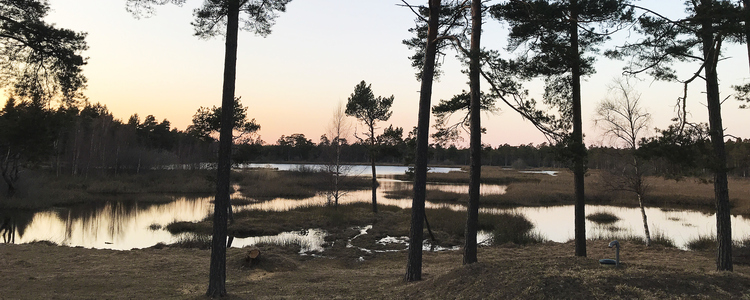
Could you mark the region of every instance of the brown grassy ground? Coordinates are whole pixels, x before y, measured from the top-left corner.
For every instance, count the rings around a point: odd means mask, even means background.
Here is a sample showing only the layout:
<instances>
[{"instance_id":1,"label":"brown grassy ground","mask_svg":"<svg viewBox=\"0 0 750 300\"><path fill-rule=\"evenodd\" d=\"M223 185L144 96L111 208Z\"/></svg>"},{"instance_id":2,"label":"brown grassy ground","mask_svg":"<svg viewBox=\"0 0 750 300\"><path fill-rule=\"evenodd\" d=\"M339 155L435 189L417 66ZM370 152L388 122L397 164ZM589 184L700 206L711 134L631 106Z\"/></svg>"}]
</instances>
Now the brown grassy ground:
<instances>
[{"instance_id":1,"label":"brown grassy ground","mask_svg":"<svg viewBox=\"0 0 750 300\"><path fill-rule=\"evenodd\" d=\"M715 272L714 256L707 252L691 252L659 247L648 248L623 241L621 256L624 266L618 269L601 267L596 260L614 256L604 241L589 241L589 257L573 257L574 245L551 243L523 246L483 247L479 249L479 263L468 266L461 266L461 251L425 252L423 280L413 283L403 283L406 260L406 252L367 254L342 245L336 246L323 257L313 258L296 254L296 249L263 246L260 263L249 267L244 261L244 249L229 249L227 263L227 287L231 299L551 299L670 299L747 299L750 295L750 267L744 264L735 266L735 272ZM37 243L21 245L0 245L0 265L1 299L203 299L207 284L210 250L172 248L117 251L61 247Z\"/></svg>"}]
</instances>

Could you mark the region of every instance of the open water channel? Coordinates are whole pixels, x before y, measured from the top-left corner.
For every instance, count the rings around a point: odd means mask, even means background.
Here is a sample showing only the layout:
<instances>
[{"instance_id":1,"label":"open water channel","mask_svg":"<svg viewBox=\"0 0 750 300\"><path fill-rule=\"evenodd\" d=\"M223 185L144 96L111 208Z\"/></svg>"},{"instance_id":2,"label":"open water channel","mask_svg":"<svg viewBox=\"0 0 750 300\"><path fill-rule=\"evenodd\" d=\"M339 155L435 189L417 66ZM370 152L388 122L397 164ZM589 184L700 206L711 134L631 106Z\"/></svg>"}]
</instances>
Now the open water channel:
<instances>
[{"instance_id":1,"label":"open water channel","mask_svg":"<svg viewBox=\"0 0 750 300\"><path fill-rule=\"evenodd\" d=\"M174 221L200 221L213 211L212 197L175 197L172 202L161 204L141 204L136 201L114 201L92 205L53 209L16 216L16 227L12 237L15 243L26 243L34 241L47 240L62 245L95 248L125 250L149 247L159 243L174 243L180 238L161 228ZM688 210L646 208L651 232L661 234L673 239L678 247L684 248L686 243L701 236L710 236L716 231L714 214ZM510 212L525 215L534 225L534 231L551 241L564 242L572 239L574 235L574 213L572 205L544 207L525 207L508 209L484 208L483 212L492 213ZM614 228L619 234L642 235L642 221L639 209L611 206L587 205L586 213L609 212L621 218L617 222L603 226L587 220L587 237L608 236ZM241 247L261 242L282 244L287 243L301 244L304 250L320 251L325 232L314 228L272 236L235 239L233 247ZM320 195L305 199L287 199L281 198L235 207L235 211L248 209L274 211L285 211L304 206L325 205L327 201L325 196ZM409 208L412 199L387 199L383 196L387 190L410 189L412 183L380 178L378 204ZM732 216L733 240L746 239L750 233L750 219L740 216ZM340 203L370 202L370 190L349 192ZM468 192L468 186L464 184L433 184L428 184L428 189L458 192ZM481 194L504 194L507 187L502 185L482 184ZM402 174L406 167L377 167L378 175ZM465 210L464 206L427 202L426 208L448 208L456 210ZM252 167L275 167L283 170L298 167L290 164L250 166ZM457 168L432 168L432 172L448 172ZM369 174L368 166L358 166L362 174ZM10 240L9 236L3 236L4 241ZM243 197L237 193L232 197Z\"/></svg>"}]
</instances>

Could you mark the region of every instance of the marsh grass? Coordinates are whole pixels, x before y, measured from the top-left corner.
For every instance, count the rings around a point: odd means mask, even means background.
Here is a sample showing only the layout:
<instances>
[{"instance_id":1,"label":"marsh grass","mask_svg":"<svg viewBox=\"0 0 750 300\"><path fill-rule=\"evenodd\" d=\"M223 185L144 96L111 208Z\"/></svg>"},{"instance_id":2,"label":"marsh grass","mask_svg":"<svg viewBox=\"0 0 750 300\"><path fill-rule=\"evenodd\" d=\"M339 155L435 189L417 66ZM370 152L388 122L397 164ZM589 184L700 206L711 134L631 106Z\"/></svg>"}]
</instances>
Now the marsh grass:
<instances>
[{"instance_id":1,"label":"marsh grass","mask_svg":"<svg viewBox=\"0 0 750 300\"><path fill-rule=\"evenodd\" d=\"M183 233L178 239L178 241L171 245L181 248L195 248L203 250L207 250L211 248L212 240L212 236L207 234L187 233Z\"/></svg>"},{"instance_id":2,"label":"marsh grass","mask_svg":"<svg viewBox=\"0 0 750 300\"><path fill-rule=\"evenodd\" d=\"M207 234L210 232L210 227L206 228L199 223L183 221L177 221L169 224L164 228L173 235L184 233L199 232Z\"/></svg>"},{"instance_id":3,"label":"marsh grass","mask_svg":"<svg viewBox=\"0 0 750 300\"><path fill-rule=\"evenodd\" d=\"M62 206L105 201L110 201L112 196L124 196L133 195L135 200L142 202L164 203L174 199L167 194L202 194L215 192L215 177L212 172L204 170L160 170L146 171L139 174L128 174L89 176L55 175L46 171L30 171L26 170L19 182L18 191L14 197L9 199L4 194L0 193L0 207L5 208L40 209L55 206Z\"/></svg>"},{"instance_id":4,"label":"marsh grass","mask_svg":"<svg viewBox=\"0 0 750 300\"><path fill-rule=\"evenodd\" d=\"M597 213L593 213L586 216L586 219L598 224L611 224L616 222L620 220L620 218L613 214L608 212L595 212Z\"/></svg>"},{"instance_id":5,"label":"marsh grass","mask_svg":"<svg viewBox=\"0 0 750 300\"><path fill-rule=\"evenodd\" d=\"M162 229L163 227L162 225L155 223L154 223L148 226L149 231L150 230L153 231L157 231Z\"/></svg>"},{"instance_id":6,"label":"marsh grass","mask_svg":"<svg viewBox=\"0 0 750 300\"><path fill-rule=\"evenodd\" d=\"M330 178L330 174L312 169L303 169L299 171L280 171L264 169L257 170L245 170L235 173L234 180L240 187L240 191L244 196L259 199L285 198L296 199L301 199L315 196L319 192L326 191L331 188ZM353 176L343 176L339 182L339 190L350 190L365 189L370 187L370 183L365 177Z\"/></svg>"},{"instance_id":7,"label":"marsh grass","mask_svg":"<svg viewBox=\"0 0 750 300\"><path fill-rule=\"evenodd\" d=\"M622 230L618 226L617 228L621 230L609 230L609 228L615 226L606 226L607 232L597 232L597 233L587 237L587 239L605 242L609 242L614 240L623 241L627 241L635 244L646 245L646 241L644 236L632 233L632 232ZM655 230L651 232L651 246L658 245L669 248L676 248L674 240L665 235L663 231Z\"/></svg>"},{"instance_id":8,"label":"marsh grass","mask_svg":"<svg viewBox=\"0 0 750 300\"><path fill-rule=\"evenodd\" d=\"M587 237L587 239L594 240L606 241L607 242L615 240L622 241L627 241L636 243L641 244L645 244L644 238L638 235L628 232L619 231L615 232L611 231L607 231L605 232L598 232Z\"/></svg>"},{"instance_id":9,"label":"marsh grass","mask_svg":"<svg viewBox=\"0 0 750 300\"><path fill-rule=\"evenodd\" d=\"M686 246L689 250L698 251L716 250L716 236L712 235L702 235L697 238L688 242Z\"/></svg>"},{"instance_id":10,"label":"marsh grass","mask_svg":"<svg viewBox=\"0 0 750 300\"><path fill-rule=\"evenodd\" d=\"M540 182L541 180L538 175L544 175L542 174L532 174L520 173L514 170L505 170L499 167L492 167L488 166L482 168L481 183L490 184L506 184L518 182ZM452 171L445 173L427 173L427 180L430 182L455 183L469 184L469 173L463 167L462 171ZM413 180L413 178L407 174L402 175L396 175L394 178L407 181Z\"/></svg>"},{"instance_id":11,"label":"marsh grass","mask_svg":"<svg viewBox=\"0 0 750 300\"><path fill-rule=\"evenodd\" d=\"M427 189L426 192L426 201L437 203L466 203L468 200L468 194L450 192L437 190L431 190ZM391 190L385 191L385 198L390 199L402 199L409 198L413 197L414 193L413 189L402 189L398 190Z\"/></svg>"},{"instance_id":12,"label":"marsh grass","mask_svg":"<svg viewBox=\"0 0 750 300\"><path fill-rule=\"evenodd\" d=\"M676 248L676 247L675 243L673 239L667 236L665 232L658 230L654 230L651 235L651 244L654 245L660 245L665 247ZM645 245L645 239L641 239L643 240Z\"/></svg>"},{"instance_id":13,"label":"marsh grass","mask_svg":"<svg viewBox=\"0 0 750 300\"><path fill-rule=\"evenodd\" d=\"M518 244L521 245L546 242L546 238L539 233L532 231L533 225L526 217L520 214L502 213L501 214L493 215L495 220L494 228L492 228L493 240L493 245L500 245L508 243Z\"/></svg>"}]
</instances>

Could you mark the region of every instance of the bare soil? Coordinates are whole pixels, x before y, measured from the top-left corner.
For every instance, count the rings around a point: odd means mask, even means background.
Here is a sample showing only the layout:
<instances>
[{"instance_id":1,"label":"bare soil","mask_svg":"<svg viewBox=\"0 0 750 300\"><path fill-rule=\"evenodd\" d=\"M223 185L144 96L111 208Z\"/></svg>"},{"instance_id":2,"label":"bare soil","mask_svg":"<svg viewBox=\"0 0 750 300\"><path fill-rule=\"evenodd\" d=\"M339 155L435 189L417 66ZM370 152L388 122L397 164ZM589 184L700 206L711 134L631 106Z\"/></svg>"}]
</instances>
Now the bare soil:
<instances>
[{"instance_id":1,"label":"bare soil","mask_svg":"<svg viewBox=\"0 0 750 300\"><path fill-rule=\"evenodd\" d=\"M463 266L460 251L424 252L423 281L403 283L406 261L406 252L367 254L353 248L335 246L321 257L299 256L297 249L261 245L261 259L251 266L245 263L245 249L229 249L227 261L227 288L230 299L547 299L551 298L568 299L684 299L748 299L750 295L750 269L745 258L738 257L734 272L716 272L712 253L685 251L655 246L649 248L626 241L622 243L621 259L623 264L620 268L602 267L597 260L601 258L614 258L613 250L606 247L607 241L589 241L587 257L574 257L574 244L549 243L524 246L508 245L479 248L479 263ZM0 292L0 299L204 299L208 280L209 250L185 249L168 247L126 251L98 250L63 247L40 243L19 245L0 244Z\"/></svg>"}]
</instances>

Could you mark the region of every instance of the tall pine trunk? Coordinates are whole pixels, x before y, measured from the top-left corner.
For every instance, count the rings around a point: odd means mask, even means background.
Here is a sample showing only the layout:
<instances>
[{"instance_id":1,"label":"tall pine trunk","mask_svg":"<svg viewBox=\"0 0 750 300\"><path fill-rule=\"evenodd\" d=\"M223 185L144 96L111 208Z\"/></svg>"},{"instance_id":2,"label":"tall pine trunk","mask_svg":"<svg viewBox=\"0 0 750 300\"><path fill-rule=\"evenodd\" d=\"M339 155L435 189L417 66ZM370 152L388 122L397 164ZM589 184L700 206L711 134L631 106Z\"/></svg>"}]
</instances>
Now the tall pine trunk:
<instances>
[{"instance_id":1,"label":"tall pine trunk","mask_svg":"<svg viewBox=\"0 0 750 300\"><path fill-rule=\"evenodd\" d=\"M727 160L725 148L723 127L721 113L721 103L718 80L717 67L722 42L720 38L716 39L711 18L702 18L702 27L700 33L703 45L704 65L704 70L706 85L707 104L709 113L709 133L714 154L712 165L714 176L714 187L716 207L717 229L717 270L724 271L733 271L732 256L731 220L728 191L727 170ZM702 9L696 10L700 12L710 11L711 0L701 0Z\"/></svg>"},{"instance_id":2,"label":"tall pine trunk","mask_svg":"<svg viewBox=\"0 0 750 300\"><path fill-rule=\"evenodd\" d=\"M585 203L584 182L586 149L583 143L582 124L581 93L580 77L581 77L578 35L578 6L576 0L571 0L570 47L571 71L572 83L573 137L574 169L575 205L575 218L574 222L575 226L575 256L587 256L586 245L585 212Z\"/></svg>"},{"instance_id":3,"label":"tall pine trunk","mask_svg":"<svg viewBox=\"0 0 750 300\"><path fill-rule=\"evenodd\" d=\"M479 65L482 13L480 0L473 0L471 5L472 23L470 49L470 70L469 74L470 80L470 168L469 201L467 209L467 218L465 230L465 240L463 260L463 264L469 264L477 262L477 233L479 225L478 218L480 191L481 169L481 124L480 120L481 112Z\"/></svg>"},{"instance_id":4,"label":"tall pine trunk","mask_svg":"<svg viewBox=\"0 0 750 300\"><path fill-rule=\"evenodd\" d=\"M229 0L229 4L226 39L225 59L222 100L221 122L217 174L217 189L214 206L213 231L210 265L209 286L206 294L210 297L221 297L226 295L226 264L227 230L230 190L231 157L234 101L237 51L239 4L239 0Z\"/></svg>"},{"instance_id":5,"label":"tall pine trunk","mask_svg":"<svg viewBox=\"0 0 750 300\"><path fill-rule=\"evenodd\" d=\"M414 193L412 204L412 210L410 234L410 241L407 260L407 267L405 278L406 282L421 280L422 270L422 244L424 233L426 183L428 152L429 127L432 87L437 46L436 42L441 0L429 0L429 19L424 66L422 74L418 118L418 127L416 151Z\"/></svg>"}]
</instances>

